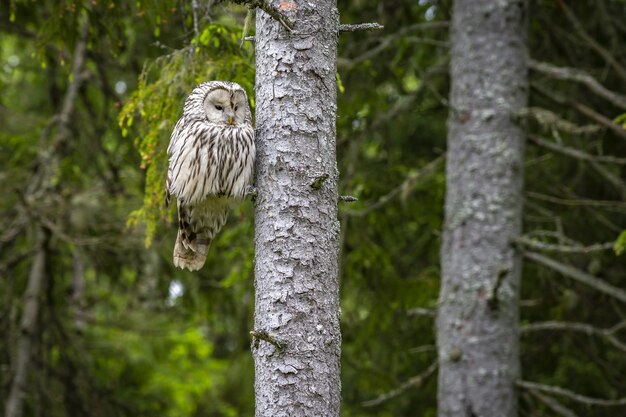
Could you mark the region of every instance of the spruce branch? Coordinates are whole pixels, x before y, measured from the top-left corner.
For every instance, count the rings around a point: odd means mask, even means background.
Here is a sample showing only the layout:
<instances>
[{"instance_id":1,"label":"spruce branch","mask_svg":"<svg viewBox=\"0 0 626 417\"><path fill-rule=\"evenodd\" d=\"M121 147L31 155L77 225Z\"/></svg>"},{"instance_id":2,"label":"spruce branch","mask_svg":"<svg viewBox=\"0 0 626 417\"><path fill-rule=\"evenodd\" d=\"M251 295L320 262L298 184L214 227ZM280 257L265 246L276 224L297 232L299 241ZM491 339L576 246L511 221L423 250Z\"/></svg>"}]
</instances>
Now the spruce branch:
<instances>
[{"instance_id":1,"label":"spruce branch","mask_svg":"<svg viewBox=\"0 0 626 417\"><path fill-rule=\"evenodd\" d=\"M549 63L530 60L529 67L534 70L542 73L556 79L570 81L574 81L584 85L597 95L604 98L612 103L616 106L626 110L626 97L618 93L609 90L601 84L592 76L581 70L574 68L556 66Z\"/></svg>"},{"instance_id":2,"label":"spruce branch","mask_svg":"<svg viewBox=\"0 0 626 417\"><path fill-rule=\"evenodd\" d=\"M626 303L626 291L618 287L612 285L598 278L572 266L560 262L540 254L532 252L524 252L524 257L529 260L553 270L586 285L623 303Z\"/></svg>"},{"instance_id":3,"label":"spruce branch","mask_svg":"<svg viewBox=\"0 0 626 417\"><path fill-rule=\"evenodd\" d=\"M529 134L528 139L535 144L563 155L569 156L581 160L599 162L613 164L626 165L626 158L622 158L610 156L598 155L593 155L582 151L578 149L562 145L553 141L547 140L537 135Z\"/></svg>"},{"instance_id":4,"label":"spruce branch","mask_svg":"<svg viewBox=\"0 0 626 417\"><path fill-rule=\"evenodd\" d=\"M564 253L589 253L610 250L613 248L614 242L598 243L586 246L578 245L568 245L548 243L543 241L531 238L527 236L520 236L515 239L515 243L530 248L534 249Z\"/></svg>"},{"instance_id":5,"label":"spruce branch","mask_svg":"<svg viewBox=\"0 0 626 417\"><path fill-rule=\"evenodd\" d=\"M285 345L279 341L272 335L268 331L264 330L253 330L249 332L249 333L252 338L252 343L255 348L258 348L259 341L262 340L271 344L278 350L281 351L284 349Z\"/></svg>"},{"instance_id":6,"label":"spruce branch","mask_svg":"<svg viewBox=\"0 0 626 417\"><path fill-rule=\"evenodd\" d=\"M578 417L574 412L566 407L558 401L552 397L543 394L537 390L529 389L530 394L534 396L540 401L557 414L563 417Z\"/></svg>"},{"instance_id":7,"label":"spruce branch","mask_svg":"<svg viewBox=\"0 0 626 417\"><path fill-rule=\"evenodd\" d=\"M615 334L626 327L626 319L609 328L599 328L586 323L553 321L539 322L531 323L521 326L520 331L522 334L526 334L539 331L546 331L550 332L557 331L565 331L582 333L591 336L595 336L603 338L614 347L626 353L626 343L622 342Z\"/></svg>"},{"instance_id":8,"label":"spruce branch","mask_svg":"<svg viewBox=\"0 0 626 417\"><path fill-rule=\"evenodd\" d=\"M322 174L314 179L314 180L310 185L310 187L316 190L319 190L327 179L329 178L329 174Z\"/></svg>"},{"instance_id":9,"label":"spruce branch","mask_svg":"<svg viewBox=\"0 0 626 417\"><path fill-rule=\"evenodd\" d=\"M384 26L374 22L372 23L350 24L339 24L339 33L350 32L363 31L376 30L380 30L384 29Z\"/></svg>"},{"instance_id":10,"label":"spruce branch","mask_svg":"<svg viewBox=\"0 0 626 417\"><path fill-rule=\"evenodd\" d=\"M370 407L378 405L393 398L398 396L411 388L421 388L435 372L438 366L438 362L434 361L425 371L411 378L400 385L396 388L373 399L360 403L365 407Z\"/></svg>"},{"instance_id":11,"label":"spruce branch","mask_svg":"<svg viewBox=\"0 0 626 417\"><path fill-rule=\"evenodd\" d=\"M339 201L350 203L350 202L354 202L358 201L358 198L353 196L347 195L339 195L338 197Z\"/></svg>"},{"instance_id":12,"label":"spruce branch","mask_svg":"<svg viewBox=\"0 0 626 417\"><path fill-rule=\"evenodd\" d=\"M519 380L515 383L518 387L529 390L534 390L545 393L561 396L569 399L573 401L591 406L593 405L600 406L622 406L626 405L626 397L616 399L612 400L590 397L582 395L561 387L548 385L523 380Z\"/></svg>"}]
</instances>

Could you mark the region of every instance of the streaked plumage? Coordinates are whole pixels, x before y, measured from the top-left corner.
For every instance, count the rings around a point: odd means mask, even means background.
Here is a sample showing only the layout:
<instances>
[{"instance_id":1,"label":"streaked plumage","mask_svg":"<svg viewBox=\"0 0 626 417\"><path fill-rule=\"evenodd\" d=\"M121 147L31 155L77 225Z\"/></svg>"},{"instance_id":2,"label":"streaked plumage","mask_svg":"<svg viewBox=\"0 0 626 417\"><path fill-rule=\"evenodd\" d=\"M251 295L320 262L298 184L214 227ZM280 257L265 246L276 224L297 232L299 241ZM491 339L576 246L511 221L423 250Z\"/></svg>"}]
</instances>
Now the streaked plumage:
<instances>
[{"instance_id":1,"label":"streaked plumage","mask_svg":"<svg viewBox=\"0 0 626 417\"><path fill-rule=\"evenodd\" d=\"M251 114L245 90L234 82L210 81L201 84L194 89L185 102L183 115L175 125L168 148L169 164L166 185L166 205L172 195L177 199L179 228L173 254L174 266L198 271L204 264L211 242L226 222L229 208L232 202L245 196L247 186L251 184L255 156L254 131L251 122Z\"/></svg>"}]
</instances>

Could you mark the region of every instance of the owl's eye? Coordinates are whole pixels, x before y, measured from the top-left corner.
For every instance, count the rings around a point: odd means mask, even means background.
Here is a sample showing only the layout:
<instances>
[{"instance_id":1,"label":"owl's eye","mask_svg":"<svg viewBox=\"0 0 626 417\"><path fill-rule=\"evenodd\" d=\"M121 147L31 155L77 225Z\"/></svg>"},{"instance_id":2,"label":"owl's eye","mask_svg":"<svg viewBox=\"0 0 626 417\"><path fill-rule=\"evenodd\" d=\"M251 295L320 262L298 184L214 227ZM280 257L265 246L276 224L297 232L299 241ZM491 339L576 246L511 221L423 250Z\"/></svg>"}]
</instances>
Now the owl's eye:
<instances>
[{"instance_id":1,"label":"owl's eye","mask_svg":"<svg viewBox=\"0 0 626 417\"><path fill-rule=\"evenodd\" d=\"M220 105L215 105L215 107L218 111L222 111L223 109L224 108Z\"/></svg>"},{"instance_id":2,"label":"owl's eye","mask_svg":"<svg viewBox=\"0 0 626 417\"><path fill-rule=\"evenodd\" d=\"M235 106L234 109L235 113L238 109L238 106Z\"/></svg>"}]
</instances>

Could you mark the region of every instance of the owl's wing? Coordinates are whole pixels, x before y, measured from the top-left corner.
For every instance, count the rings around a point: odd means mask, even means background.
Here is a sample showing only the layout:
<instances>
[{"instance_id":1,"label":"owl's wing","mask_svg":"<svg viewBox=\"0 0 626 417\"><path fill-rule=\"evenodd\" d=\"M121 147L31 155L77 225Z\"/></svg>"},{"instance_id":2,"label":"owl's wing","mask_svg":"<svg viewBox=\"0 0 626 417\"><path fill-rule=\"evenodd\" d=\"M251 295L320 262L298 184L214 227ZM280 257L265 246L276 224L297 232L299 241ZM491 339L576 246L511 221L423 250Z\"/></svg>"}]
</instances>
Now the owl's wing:
<instances>
[{"instance_id":1,"label":"owl's wing","mask_svg":"<svg viewBox=\"0 0 626 417\"><path fill-rule=\"evenodd\" d=\"M171 193L171 186L174 180L174 169L176 165L176 161L178 160L183 148L184 138L185 135L183 133L185 124L185 116L183 115L176 124L172 133L167 151L169 157L169 161L166 181L165 194L165 201L166 209L169 205Z\"/></svg>"}]
</instances>

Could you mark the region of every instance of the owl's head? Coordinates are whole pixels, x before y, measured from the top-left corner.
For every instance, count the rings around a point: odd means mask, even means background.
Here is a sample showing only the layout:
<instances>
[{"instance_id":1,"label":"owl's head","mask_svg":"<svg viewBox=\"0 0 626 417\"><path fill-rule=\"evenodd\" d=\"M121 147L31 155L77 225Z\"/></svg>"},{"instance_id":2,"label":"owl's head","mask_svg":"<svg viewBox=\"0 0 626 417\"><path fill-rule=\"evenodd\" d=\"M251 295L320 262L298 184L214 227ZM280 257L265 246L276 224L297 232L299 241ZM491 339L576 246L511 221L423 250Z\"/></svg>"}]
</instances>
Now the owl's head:
<instances>
[{"instance_id":1,"label":"owl's head","mask_svg":"<svg viewBox=\"0 0 626 417\"><path fill-rule=\"evenodd\" d=\"M197 87L192 94L198 92L203 95L202 108L204 115L209 122L226 126L240 126L246 123L250 123L250 113L247 96L244 89L240 85L231 82L213 81L212 82L204 83Z\"/></svg>"},{"instance_id":2,"label":"owl's head","mask_svg":"<svg viewBox=\"0 0 626 417\"><path fill-rule=\"evenodd\" d=\"M202 83L195 88L188 97L184 106L184 113L188 120L208 121L208 122L225 126L240 126L243 124L251 124L251 112L249 107L248 100L245 90L238 84L232 82L222 81L211 81Z\"/></svg>"}]
</instances>

